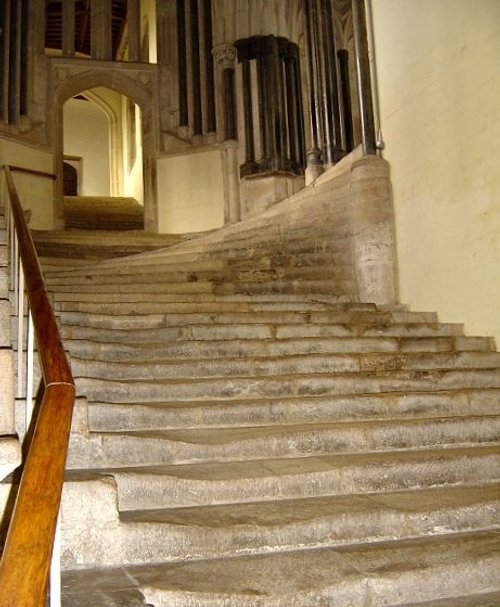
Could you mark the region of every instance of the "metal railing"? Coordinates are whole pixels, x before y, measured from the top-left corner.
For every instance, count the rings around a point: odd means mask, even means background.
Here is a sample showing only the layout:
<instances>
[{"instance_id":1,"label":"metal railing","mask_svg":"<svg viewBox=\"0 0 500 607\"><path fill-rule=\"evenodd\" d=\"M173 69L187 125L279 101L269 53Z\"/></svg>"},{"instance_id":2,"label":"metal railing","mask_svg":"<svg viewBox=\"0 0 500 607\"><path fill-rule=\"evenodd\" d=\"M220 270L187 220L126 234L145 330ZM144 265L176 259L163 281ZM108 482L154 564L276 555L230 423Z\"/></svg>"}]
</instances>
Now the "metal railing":
<instances>
[{"instance_id":1,"label":"metal railing","mask_svg":"<svg viewBox=\"0 0 500 607\"><path fill-rule=\"evenodd\" d=\"M26 395L26 425L32 412L33 386L29 379L33 366L33 354L35 337L42 372L44 391L30 437L28 450L23 463L20 483L0 563L0 607L41 607L45 605L58 518L75 395L74 380L60 338L56 321L45 286L37 255L12 176L12 169L54 179L53 175L10 166L3 166L10 208L6 214L10 239L10 262L12 270L12 288L16 297L18 319L17 334L18 396ZM51 605L60 603L57 579L51 590ZM24 321L25 312L24 289L26 289L30 320L25 331ZM23 342L25 332L27 336L26 355Z\"/></svg>"}]
</instances>

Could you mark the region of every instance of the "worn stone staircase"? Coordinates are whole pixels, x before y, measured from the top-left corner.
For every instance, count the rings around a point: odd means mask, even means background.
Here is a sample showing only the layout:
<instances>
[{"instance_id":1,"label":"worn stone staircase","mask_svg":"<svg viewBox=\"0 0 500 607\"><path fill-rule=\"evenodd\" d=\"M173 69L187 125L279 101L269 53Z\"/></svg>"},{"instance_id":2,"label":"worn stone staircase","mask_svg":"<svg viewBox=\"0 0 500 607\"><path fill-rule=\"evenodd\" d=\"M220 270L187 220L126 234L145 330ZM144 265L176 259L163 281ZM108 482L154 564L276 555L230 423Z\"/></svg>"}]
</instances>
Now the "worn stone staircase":
<instances>
[{"instance_id":1,"label":"worn stone staircase","mask_svg":"<svg viewBox=\"0 0 500 607\"><path fill-rule=\"evenodd\" d=\"M461 325L438 322L435 314L411 312L402 306L378 306L357 301L350 268L351 258L340 233L327 232L321 216L287 231L268 217L142 255L71 267L52 259L46 272L79 393L70 449L62 513L63 606L154 606L159 607L422 606L443 607L500 605L500 358L489 338L465 336Z\"/></svg>"},{"instance_id":2,"label":"worn stone staircase","mask_svg":"<svg viewBox=\"0 0 500 607\"><path fill-rule=\"evenodd\" d=\"M81 196L65 196L64 201L64 220L66 229L115 230L140 230L144 228L144 207L133 198L125 197Z\"/></svg>"},{"instance_id":3,"label":"worn stone staircase","mask_svg":"<svg viewBox=\"0 0 500 607\"><path fill-rule=\"evenodd\" d=\"M317 187L312 197L277 205L261 216L200 237L148 245L144 254L95 261L45 257L45 271L78 389L61 515L63 584L63 607L323 607L491 607L500 605L500 359L490 338L465 336L462 325L438 322L436 314L359 301L359 281L368 266L357 272L356 257L366 241L356 240L349 209L349 182L343 173L334 191ZM52 243L43 255L58 255L66 246ZM78 247L90 252L94 241L79 238Z\"/></svg>"}]
</instances>

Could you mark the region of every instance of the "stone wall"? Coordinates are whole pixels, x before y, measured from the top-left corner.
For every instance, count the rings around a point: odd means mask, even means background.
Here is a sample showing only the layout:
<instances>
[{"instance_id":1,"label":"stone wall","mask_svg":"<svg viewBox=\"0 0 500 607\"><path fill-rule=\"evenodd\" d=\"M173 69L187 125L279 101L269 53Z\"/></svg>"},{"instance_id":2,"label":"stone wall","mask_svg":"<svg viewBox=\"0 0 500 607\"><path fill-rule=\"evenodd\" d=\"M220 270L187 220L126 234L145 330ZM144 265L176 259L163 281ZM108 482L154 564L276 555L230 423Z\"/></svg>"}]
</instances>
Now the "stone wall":
<instances>
[{"instance_id":1,"label":"stone wall","mask_svg":"<svg viewBox=\"0 0 500 607\"><path fill-rule=\"evenodd\" d=\"M384 156L391 163L394 197L400 295L402 301L417 309L437 310L443 321L464 322L470 334L494 334L500 344L500 172L498 166L500 131L500 69L500 3L496 0L421 0L417 1L377 0L373 5L375 56L378 74L382 132L386 145Z\"/></svg>"}]
</instances>

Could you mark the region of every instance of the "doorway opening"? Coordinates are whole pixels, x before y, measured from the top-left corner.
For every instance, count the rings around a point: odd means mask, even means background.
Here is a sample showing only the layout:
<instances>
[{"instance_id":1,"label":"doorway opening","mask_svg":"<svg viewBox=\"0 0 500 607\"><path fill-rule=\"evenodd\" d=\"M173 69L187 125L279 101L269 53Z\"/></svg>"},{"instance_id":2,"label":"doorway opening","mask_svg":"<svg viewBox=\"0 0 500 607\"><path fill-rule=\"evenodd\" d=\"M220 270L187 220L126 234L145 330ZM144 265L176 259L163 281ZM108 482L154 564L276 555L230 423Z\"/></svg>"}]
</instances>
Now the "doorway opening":
<instances>
[{"instance_id":1,"label":"doorway opening","mask_svg":"<svg viewBox=\"0 0 500 607\"><path fill-rule=\"evenodd\" d=\"M63 146L62 165L64 204L64 221L66 229L98 229L117 230L144 229L144 191L141 113L139 106L134 101L122 94L105 87L97 87L82 92L66 101L63 107Z\"/></svg>"}]
</instances>

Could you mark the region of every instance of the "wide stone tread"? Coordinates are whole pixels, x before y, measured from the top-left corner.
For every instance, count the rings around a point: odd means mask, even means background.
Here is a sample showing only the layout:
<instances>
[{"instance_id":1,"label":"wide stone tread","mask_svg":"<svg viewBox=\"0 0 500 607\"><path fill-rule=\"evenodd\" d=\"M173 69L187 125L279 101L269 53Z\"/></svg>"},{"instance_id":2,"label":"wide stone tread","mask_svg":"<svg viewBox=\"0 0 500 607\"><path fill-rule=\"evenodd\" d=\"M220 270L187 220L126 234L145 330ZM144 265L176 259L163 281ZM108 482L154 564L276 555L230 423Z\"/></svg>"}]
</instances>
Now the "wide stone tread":
<instances>
[{"instance_id":1,"label":"wide stone tread","mask_svg":"<svg viewBox=\"0 0 500 607\"><path fill-rule=\"evenodd\" d=\"M159 607L252 607L313 607L317 605L353 605L357 607L388 606L409 603L417 596L423 599L445 598L462 594L476 594L491 590L492 579L496 581L500 564L500 540L495 533L482 532L475 534L454 535L430 539L424 544L420 539L371 545L302 551L216 560L208 560L162 567L161 571L137 572L136 578L146 601Z\"/></svg>"},{"instance_id":2,"label":"wide stone tread","mask_svg":"<svg viewBox=\"0 0 500 607\"><path fill-rule=\"evenodd\" d=\"M184 260L175 255L173 250L169 250L169 256L159 261L156 256L144 255L134 255L124 259L117 260L113 259L97 262L87 262L85 267L66 268L69 261L62 259L60 268L50 267L45 275L48 284L52 284L56 281L63 283L65 279L72 280L78 279L82 282L88 281L88 275L97 276L104 275L112 279L122 275L131 274L135 275L143 272L161 268L163 272L167 271L171 268L174 272L209 272L223 270L226 266L224 259L195 260L192 255L185 256L189 258ZM51 261L55 263L56 259Z\"/></svg>"},{"instance_id":3,"label":"wide stone tread","mask_svg":"<svg viewBox=\"0 0 500 607\"><path fill-rule=\"evenodd\" d=\"M390 371L367 373L339 373L283 375L259 377L247 377L157 380L110 380L81 377L77 378L77 389L79 394L87 396L91 400L105 400L109 402L177 402L181 399L196 400L227 400L270 397L360 394L387 392L408 392L417 391L500 388L500 368L467 370L445 369Z\"/></svg>"},{"instance_id":4,"label":"wide stone tread","mask_svg":"<svg viewBox=\"0 0 500 607\"><path fill-rule=\"evenodd\" d=\"M209 326L232 326L237 330L247 325L266 325L275 328L278 339L288 339L300 336L300 328L303 328L304 337L373 335L391 337L396 335L405 336L430 336L461 335L462 325L429 322L424 319L401 317L401 323L397 318L390 321L386 320L368 319L358 322L351 322L344 313L322 311L300 312L255 311L241 312L198 312L187 313L177 312L165 313L161 312L146 314L140 314L140 304L132 304L138 312L124 315L84 312L73 312L59 311L58 315L61 324L70 325L120 328L120 324L125 327L135 326L139 328L142 321L145 328L151 327L153 321L157 327L160 322L164 327L182 326L187 327L208 325Z\"/></svg>"},{"instance_id":5,"label":"wide stone tread","mask_svg":"<svg viewBox=\"0 0 500 607\"><path fill-rule=\"evenodd\" d=\"M176 283L172 282L149 282L140 282L130 283L124 282L116 283L108 281L100 284L90 284L80 283L76 285L80 289L104 293L142 293L146 294L153 293L176 293L180 294L189 293L213 293L215 288L215 283L208 281L184 281ZM68 284L61 284L56 287L58 292L73 292L75 289L75 285ZM50 291L52 289L49 284Z\"/></svg>"},{"instance_id":6,"label":"wide stone tread","mask_svg":"<svg viewBox=\"0 0 500 607\"><path fill-rule=\"evenodd\" d=\"M51 288L56 288L60 285L70 285L91 284L95 285L111 283L118 284L118 277L122 283L149 283L156 280L175 283L201 281L230 282L237 284L256 283L284 280L349 280L352 273L352 266L336 264L329 268L304 266L296 267L259 267L258 262L250 269L225 268L209 270L199 270L194 267L184 271L174 267L168 270L161 266L144 265L133 268L137 271L132 273L133 266L126 272L110 275L106 273L99 274L94 272L82 276L68 275L64 276L56 275L51 276L49 282Z\"/></svg>"},{"instance_id":7,"label":"wide stone tread","mask_svg":"<svg viewBox=\"0 0 500 607\"><path fill-rule=\"evenodd\" d=\"M461 369L468 370L500 368L500 352L420 353L347 353L339 354L314 352L300 355L263 356L259 357L213 358L203 357L181 360L174 358L161 358L160 354L152 361L135 361L113 362L88 359L71 356L73 376L107 379L143 380L256 376L293 375L309 373L319 374L328 373L369 373L394 370L421 370Z\"/></svg>"},{"instance_id":8,"label":"wide stone tread","mask_svg":"<svg viewBox=\"0 0 500 607\"><path fill-rule=\"evenodd\" d=\"M119 510L159 509L234 503L243 503L334 495L362 494L439 487L476 485L500 482L500 453L497 447L484 446L471 448L447 448L430 450L326 455L295 458L267 459L236 462L193 464L112 469L103 469L101 473L112 474L118 486Z\"/></svg>"},{"instance_id":9,"label":"wide stone tread","mask_svg":"<svg viewBox=\"0 0 500 607\"><path fill-rule=\"evenodd\" d=\"M80 566L110 566L149 563L154 553L156 561L170 562L188 559L226 558L252 554L340 546L404 539L498 528L498 514L500 510L499 485L442 488L419 491L418 500L412 491L392 492L382 495L330 496L272 502L124 512L118 515L106 494L102 500L92 485L87 489L81 482L71 490L91 499L90 512L84 511L81 522L73 515L69 525L64 525L66 508L63 502L64 568L78 562ZM88 531L81 530L93 510L94 526ZM82 541L83 534L92 536L93 541ZM96 542L100 545L100 551L91 550ZM70 488L67 484L65 498Z\"/></svg>"},{"instance_id":10,"label":"wide stone tread","mask_svg":"<svg viewBox=\"0 0 500 607\"><path fill-rule=\"evenodd\" d=\"M64 340L74 357L86 358L103 361L141 361L146 362L171 357L178 359L202 358L261 357L269 356L274 357L315 353L329 353L333 354L352 353L377 353L418 352L422 353L439 352L491 352L491 343L489 339L450 337L426 338L390 338L341 337L328 339L320 338L313 338L282 340L209 340L201 342L191 341L155 341L131 344L71 339Z\"/></svg>"},{"instance_id":11,"label":"wide stone tread","mask_svg":"<svg viewBox=\"0 0 500 607\"><path fill-rule=\"evenodd\" d=\"M455 596L448 598L415 603L415 602L398 605L394 607L498 607L500 604L500 590L497 592L482 592L478 594L473 594L466 596Z\"/></svg>"},{"instance_id":12,"label":"wide stone tread","mask_svg":"<svg viewBox=\"0 0 500 607\"><path fill-rule=\"evenodd\" d=\"M343 297L345 301L357 301L357 291L355 282L353 278L326 279L324 280L305 279L289 280L279 278L271 281L239 282L225 282L221 283L216 286L216 292L222 294L245 293L278 293L282 292L311 294L334 293L339 297Z\"/></svg>"},{"instance_id":13,"label":"wide stone tread","mask_svg":"<svg viewBox=\"0 0 500 607\"><path fill-rule=\"evenodd\" d=\"M296 457L321 454L326 455L347 453L380 452L396 450L427 449L446 447L493 445L500 436L500 415L461 418L399 419L321 423L302 425L261 426L256 428L228 428L157 431L131 431L119 433L97 433L78 441L79 435L75 435L69 449L68 464L71 468L161 465L207 462L240 461L264 458Z\"/></svg>"},{"instance_id":14,"label":"wide stone tread","mask_svg":"<svg viewBox=\"0 0 500 607\"><path fill-rule=\"evenodd\" d=\"M391 418L421 418L500 414L500 393L499 389L473 390L466 389L457 391L388 393L335 396L311 396L257 399L224 402L219 400L209 401L182 401L170 403L138 403L130 404L99 402L87 403L84 413L89 431L160 430L198 428L249 427L284 424L386 419Z\"/></svg>"},{"instance_id":15,"label":"wide stone tread","mask_svg":"<svg viewBox=\"0 0 500 607\"><path fill-rule=\"evenodd\" d=\"M183 564L174 563L72 570L63 573L63 603L65 607L142 607L146 601L159 607L267 607L317 607L321 605L368 607L387 605L391 607L498 607L500 591L491 591L492 582L496 587L495 556L492 563L488 551L495 553L498 549L488 532L434 538L423 550L421 540L408 540L377 545L377 552L370 552L369 547L322 549L229 559L194 561ZM447 582L442 585L432 572L433 563ZM356 564L357 557L367 573L366 583ZM429 598L428 602L414 603L415 596ZM398 582L403 586L402 596L398 598ZM482 570L482 563L488 562L488 570ZM382 559L379 567L376 560L380 554ZM148 600L138 590L141 586Z\"/></svg>"}]
</instances>

